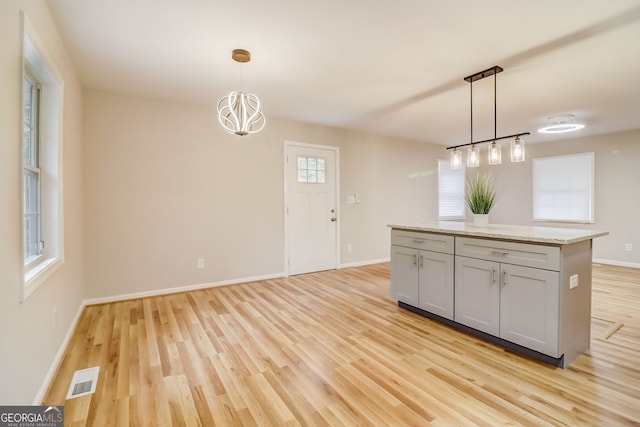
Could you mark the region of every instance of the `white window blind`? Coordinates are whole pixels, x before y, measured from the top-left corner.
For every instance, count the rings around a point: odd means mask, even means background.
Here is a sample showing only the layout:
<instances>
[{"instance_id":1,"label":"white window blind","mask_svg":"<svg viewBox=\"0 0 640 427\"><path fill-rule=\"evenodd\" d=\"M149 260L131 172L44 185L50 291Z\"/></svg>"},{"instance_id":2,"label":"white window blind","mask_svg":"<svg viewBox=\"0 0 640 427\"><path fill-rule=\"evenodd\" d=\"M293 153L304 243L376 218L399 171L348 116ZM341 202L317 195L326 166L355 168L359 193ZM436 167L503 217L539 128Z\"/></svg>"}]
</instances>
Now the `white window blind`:
<instances>
[{"instance_id":1,"label":"white window blind","mask_svg":"<svg viewBox=\"0 0 640 427\"><path fill-rule=\"evenodd\" d=\"M587 223L594 223L594 152L533 159L533 221L549 221Z\"/></svg>"},{"instance_id":2,"label":"white window blind","mask_svg":"<svg viewBox=\"0 0 640 427\"><path fill-rule=\"evenodd\" d=\"M465 187L465 168L455 169L450 169L450 161L438 160L438 171L439 219L445 220L450 219L465 219L464 189Z\"/></svg>"}]
</instances>

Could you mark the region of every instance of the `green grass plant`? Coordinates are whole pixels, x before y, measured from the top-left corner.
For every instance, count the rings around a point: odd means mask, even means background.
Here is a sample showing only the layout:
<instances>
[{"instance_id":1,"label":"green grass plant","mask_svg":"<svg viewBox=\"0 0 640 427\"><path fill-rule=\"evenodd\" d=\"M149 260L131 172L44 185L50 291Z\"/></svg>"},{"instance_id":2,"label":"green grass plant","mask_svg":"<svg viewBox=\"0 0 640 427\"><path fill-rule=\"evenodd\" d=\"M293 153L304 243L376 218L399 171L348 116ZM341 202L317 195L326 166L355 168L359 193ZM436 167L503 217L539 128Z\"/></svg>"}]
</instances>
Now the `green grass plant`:
<instances>
[{"instance_id":1,"label":"green grass plant","mask_svg":"<svg viewBox=\"0 0 640 427\"><path fill-rule=\"evenodd\" d=\"M491 174L483 172L479 172L472 178L467 180L465 184L465 202L473 214L488 214L494 205L496 194L494 188L495 182L494 178Z\"/></svg>"}]
</instances>

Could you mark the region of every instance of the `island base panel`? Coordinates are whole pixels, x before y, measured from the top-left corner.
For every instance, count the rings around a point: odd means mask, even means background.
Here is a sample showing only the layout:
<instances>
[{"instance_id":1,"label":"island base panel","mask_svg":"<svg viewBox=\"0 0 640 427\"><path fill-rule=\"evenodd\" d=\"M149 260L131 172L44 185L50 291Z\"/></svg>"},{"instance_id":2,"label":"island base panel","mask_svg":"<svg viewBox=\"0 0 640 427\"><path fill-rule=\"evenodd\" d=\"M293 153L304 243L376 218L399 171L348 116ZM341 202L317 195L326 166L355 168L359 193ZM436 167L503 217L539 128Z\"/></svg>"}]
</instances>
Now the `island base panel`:
<instances>
[{"instance_id":1,"label":"island base panel","mask_svg":"<svg viewBox=\"0 0 640 427\"><path fill-rule=\"evenodd\" d=\"M454 329L468 334L504 348L509 351L537 360L555 367L565 368L564 355L557 358L552 357L538 352L484 332L475 329L418 308L398 300L398 306L402 308L427 318L437 321Z\"/></svg>"}]
</instances>

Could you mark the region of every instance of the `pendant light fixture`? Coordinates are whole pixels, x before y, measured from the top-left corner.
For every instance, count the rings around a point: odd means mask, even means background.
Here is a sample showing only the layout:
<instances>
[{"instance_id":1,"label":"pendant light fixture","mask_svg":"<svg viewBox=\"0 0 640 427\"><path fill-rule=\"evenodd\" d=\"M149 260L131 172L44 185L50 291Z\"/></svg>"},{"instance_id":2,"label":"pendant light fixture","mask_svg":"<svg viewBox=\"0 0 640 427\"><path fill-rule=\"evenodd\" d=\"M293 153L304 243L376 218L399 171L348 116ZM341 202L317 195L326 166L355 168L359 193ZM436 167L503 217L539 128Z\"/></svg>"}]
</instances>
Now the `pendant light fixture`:
<instances>
[{"instance_id":1,"label":"pendant light fixture","mask_svg":"<svg viewBox=\"0 0 640 427\"><path fill-rule=\"evenodd\" d=\"M494 140L489 147L488 152L488 163L491 165L500 165L502 162L502 150L500 145Z\"/></svg>"},{"instance_id":2,"label":"pendant light fixture","mask_svg":"<svg viewBox=\"0 0 640 427\"><path fill-rule=\"evenodd\" d=\"M511 143L511 162L525 162L525 157L524 140L521 140L518 135Z\"/></svg>"},{"instance_id":3,"label":"pendant light fixture","mask_svg":"<svg viewBox=\"0 0 640 427\"><path fill-rule=\"evenodd\" d=\"M260 102L257 96L242 91L238 92L232 92L227 96L220 99L217 106L219 122L227 132L242 136L258 132L264 128L266 121L261 109ZM232 51L232 59L242 64L250 61L250 52L243 49L236 49ZM241 88L242 90L242 67L241 69Z\"/></svg>"},{"instance_id":4,"label":"pendant light fixture","mask_svg":"<svg viewBox=\"0 0 640 427\"><path fill-rule=\"evenodd\" d=\"M471 146L468 150L467 163L467 167L478 167L479 165L479 150L475 145L471 145Z\"/></svg>"},{"instance_id":5,"label":"pendant light fixture","mask_svg":"<svg viewBox=\"0 0 640 427\"><path fill-rule=\"evenodd\" d=\"M471 146L468 151L467 167L475 167L479 166L479 152L477 145L485 143L491 143L488 149L488 163L491 165L498 165L502 163L502 156L501 147L498 141L511 138L515 138L511 144L511 162L521 162L525 160L525 156L524 141L520 137L524 135L529 135L529 132L524 132L507 136L497 137L497 88L496 75L504 70L500 66L495 66L485 70L463 78L470 84L471 123L471 142L454 146L447 147L447 150L452 150L450 156L450 167L453 169L458 169L462 167L462 162L461 153L458 148L467 146ZM473 82L490 76L494 76L494 137L490 139L479 141L473 141Z\"/></svg>"},{"instance_id":6,"label":"pendant light fixture","mask_svg":"<svg viewBox=\"0 0 640 427\"><path fill-rule=\"evenodd\" d=\"M451 152L450 159L450 168L453 169L460 169L462 166L462 153L456 149L455 149Z\"/></svg>"}]
</instances>

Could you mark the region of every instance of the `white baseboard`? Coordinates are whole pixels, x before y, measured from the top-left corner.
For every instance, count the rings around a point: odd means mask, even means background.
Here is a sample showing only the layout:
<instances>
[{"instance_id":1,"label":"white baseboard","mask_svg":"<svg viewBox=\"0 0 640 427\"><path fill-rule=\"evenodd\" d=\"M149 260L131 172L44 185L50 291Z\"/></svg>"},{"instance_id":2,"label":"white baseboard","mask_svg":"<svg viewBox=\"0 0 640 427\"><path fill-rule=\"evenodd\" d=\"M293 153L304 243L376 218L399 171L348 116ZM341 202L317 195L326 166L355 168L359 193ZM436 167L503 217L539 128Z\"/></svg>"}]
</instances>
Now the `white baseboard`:
<instances>
[{"instance_id":1,"label":"white baseboard","mask_svg":"<svg viewBox=\"0 0 640 427\"><path fill-rule=\"evenodd\" d=\"M640 264L638 263L634 263L626 262L611 260L597 259L593 259L592 263L597 264L604 264L617 266L635 268L640 268Z\"/></svg>"},{"instance_id":2,"label":"white baseboard","mask_svg":"<svg viewBox=\"0 0 640 427\"><path fill-rule=\"evenodd\" d=\"M387 262L391 261L390 260L390 258L383 258L379 259L376 259L357 262L340 264L340 268L344 268L357 267L375 264Z\"/></svg>"},{"instance_id":3,"label":"white baseboard","mask_svg":"<svg viewBox=\"0 0 640 427\"><path fill-rule=\"evenodd\" d=\"M280 278L285 276L284 272L274 274L237 279L193 285L170 288L166 288L157 290L143 292L124 294L100 298L89 299L84 301L84 305L92 305L108 303L126 300L177 293L216 287L229 285L269 279Z\"/></svg>"},{"instance_id":4,"label":"white baseboard","mask_svg":"<svg viewBox=\"0 0 640 427\"><path fill-rule=\"evenodd\" d=\"M33 405L37 406L41 405L45 394L61 362L65 352L74 332L86 305L86 301L83 301L80 305L72 322L66 334L64 339L59 348L42 383L33 401Z\"/></svg>"}]
</instances>

